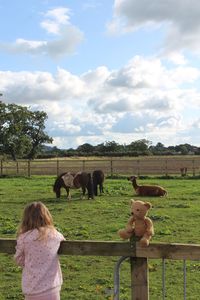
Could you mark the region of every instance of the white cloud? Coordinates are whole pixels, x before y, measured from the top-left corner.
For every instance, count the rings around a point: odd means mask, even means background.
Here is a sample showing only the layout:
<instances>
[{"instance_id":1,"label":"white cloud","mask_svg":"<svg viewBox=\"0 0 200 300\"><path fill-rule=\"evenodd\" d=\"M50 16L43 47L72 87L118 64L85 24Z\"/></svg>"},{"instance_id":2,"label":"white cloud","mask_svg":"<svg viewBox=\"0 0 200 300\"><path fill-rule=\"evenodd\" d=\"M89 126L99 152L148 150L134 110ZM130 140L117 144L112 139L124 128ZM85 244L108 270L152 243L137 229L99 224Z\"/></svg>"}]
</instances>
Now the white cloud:
<instances>
[{"instance_id":1,"label":"white cloud","mask_svg":"<svg viewBox=\"0 0 200 300\"><path fill-rule=\"evenodd\" d=\"M199 69L186 66L181 67L177 67L170 69L165 67L160 59L152 58L146 59L140 56L136 56L124 67L117 71L111 73L108 79L108 83L117 87L123 86L121 87L144 88L166 88L168 89L177 86L177 84L197 80L200 74Z\"/></svg>"},{"instance_id":2,"label":"white cloud","mask_svg":"<svg viewBox=\"0 0 200 300\"><path fill-rule=\"evenodd\" d=\"M65 148L75 147L81 141L99 143L110 139L122 143L126 143L130 140L145 138L152 140L171 141L177 133L182 134L187 132L187 137L190 129L194 128L190 118L184 119L180 117L183 112L192 111L197 113L200 108L200 91L190 87L199 77L199 69L191 68L188 64L168 66L161 60L153 58L145 58L136 56L122 68L117 70L110 70L104 66L98 68L79 75L75 75L64 69L58 68L55 75L45 72L0 72L1 89L7 102L12 102L29 106L33 109L44 110L48 113L47 131L58 143L58 147L62 142Z\"/></svg>"},{"instance_id":3,"label":"white cloud","mask_svg":"<svg viewBox=\"0 0 200 300\"><path fill-rule=\"evenodd\" d=\"M163 46L163 51L166 53L175 52L178 50L189 49L197 52L200 48L200 43L198 37L200 33L200 21L199 17L200 11L200 2L197 0L184 0L186 1L179 0L175 1L171 0L167 0L163 1L157 0L152 1L144 0L139 1L135 0L115 0L114 5L113 18L107 26L110 33L124 33L134 31L143 28L147 28L154 29L162 26L167 32Z\"/></svg>"},{"instance_id":4,"label":"white cloud","mask_svg":"<svg viewBox=\"0 0 200 300\"><path fill-rule=\"evenodd\" d=\"M186 65L188 62L186 58L185 59L184 55L178 52L171 52L168 56L169 61L170 61L176 65Z\"/></svg>"},{"instance_id":5,"label":"white cloud","mask_svg":"<svg viewBox=\"0 0 200 300\"><path fill-rule=\"evenodd\" d=\"M61 68L57 68L57 73L53 75L47 72L0 72L1 89L6 90L7 97L21 103L38 103L41 101L61 101L65 100L67 103L71 102L85 105L88 103L95 110L101 111L102 113L135 110L147 107L149 109L160 107L171 109L175 107L175 103L182 101L181 106L185 102L188 97L187 93L192 94L193 103L198 103L199 93L193 89L187 87L182 92L181 88L186 84L188 85L195 82L199 77L199 70L188 66L182 66L166 68L159 59L145 59L141 57L135 57L125 66L118 70L111 71L104 67L99 67L95 70L92 70L79 76Z\"/></svg>"},{"instance_id":6,"label":"white cloud","mask_svg":"<svg viewBox=\"0 0 200 300\"><path fill-rule=\"evenodd\" d=\"M20 72L0 72L1 89L5 92L6 98L10 101L23 104L27 103L30 104L46 102L59 101L65 99L67 103L72 100L78 99L77 101L79 102L79 98L85 96L85 93L87 93L87 87L83 81L79 79L79 77L72 74L64 70L59 68L55 76L50 73L46 72L30 72L26 71Z\"/></svg>"},{"instance_id":7,"label":"white cloud","mask_svg":"<svg viewBox=\"0 0 200 300\"><path fill-rule=\"evenodd\" d=\"M15 42L11 43L0 43L0 51L4 51L8 53L15 54L43 55L48 56L54 59L60 58L64 56L73 54L76 50L79 44L83 41L84 37L83 32L79 28L75 26L70 23L69 13L69 9L64 7L60 7L49 11L45 14L45 19L41 23L42 28L44 28L48 33L52 33L56 36L51 40L48 39L44 40L28 40L21 38L17 38Z\"/></svg>"},{"instance_id":8,"label":"white cloud","mask_svg":"<svg viewBox=\"0 0 200 300\"><path fill-rule=\"evenodd\" d=\"M44 19L41 23L41 27L42 27L50 33L57 34L59 34L61 26L66 24L70 24L70 10L66 7L60 7L47 11L44 15Z\"/></svg>"},{"instance_id":9,"label":"white cloud","mask_svg":"<svg viewBox=\"0 0 200 300\"><path fill-rule=\"evenodd\" d=\"M102 3L100 1L94 0L90 0L88 1L84 1L82 4L83 10L96 9L102 6Z\"/></svg>"}]
</instances>

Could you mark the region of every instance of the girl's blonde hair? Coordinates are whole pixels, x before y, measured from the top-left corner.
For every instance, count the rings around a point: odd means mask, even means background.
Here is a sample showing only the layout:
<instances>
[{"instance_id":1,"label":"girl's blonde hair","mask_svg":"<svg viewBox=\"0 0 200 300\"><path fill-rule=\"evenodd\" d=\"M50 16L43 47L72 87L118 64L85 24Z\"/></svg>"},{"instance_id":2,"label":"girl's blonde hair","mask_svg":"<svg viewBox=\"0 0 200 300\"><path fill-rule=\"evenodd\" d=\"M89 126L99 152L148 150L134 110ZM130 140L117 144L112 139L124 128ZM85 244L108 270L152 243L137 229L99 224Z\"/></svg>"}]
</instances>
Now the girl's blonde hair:
<instances>
[{"instance_id":1,"label":"girl's blonde hair","mask_svg":"<svg viewBox=\"0 0 200 300\"><path fill-rule=\"evenodd\" d=\"M43 235L44 231L47 227L52 227L50 228L54 229L53 220L51 215L47 207L41 202L32 202L25 207L23 214L22 220L17 233L18 235L26 232L30 230L37 229L40 231L41 235Z\"/></svg>"}]
</instances>

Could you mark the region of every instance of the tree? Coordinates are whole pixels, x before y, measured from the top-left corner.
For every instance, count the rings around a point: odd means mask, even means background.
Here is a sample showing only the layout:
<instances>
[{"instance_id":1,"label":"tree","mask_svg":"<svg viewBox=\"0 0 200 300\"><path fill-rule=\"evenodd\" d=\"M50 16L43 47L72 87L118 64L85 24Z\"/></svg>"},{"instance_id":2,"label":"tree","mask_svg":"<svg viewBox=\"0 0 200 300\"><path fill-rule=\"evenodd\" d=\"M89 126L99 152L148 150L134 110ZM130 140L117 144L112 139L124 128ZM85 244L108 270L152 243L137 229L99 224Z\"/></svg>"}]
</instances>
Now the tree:
<instances>
[{"instance_id":1,"label":"tree","mask_svg":"<svg viewBox=\"0 0 200 300\"><path fill-rule=\"evenodd\" d=\"M52 143L53 139L47 135L44 131L45 127L44 123L47 118L47 114L45 112L41 111L36 111L34 112L30 111L28 117L28 122L26 130L27 134L30 139L30 141L31 145L30 150L27 156L31 159L35 157L40 148L43 143Z\"/></svg>"},{"instance_id":2,"label":"tree","mask_svg":"<svg viewBox=\"0 0 200 300\"><path fill-rule=\"evenodd\" d=\"M92 153L94 150L94 146L90 145L92 144L86 143L81 145L76 149L78 152L88 153Z\"/></svg>"},{"instance_id":3,"label":"tree","mask_svg":"<svg viewBox=\"0 0 200 300\"><path fill-rule=\"evenodd\" d=\"M181 153L183 155L187 155L190 150L191 150L191 146L188 144L182 144L175 146L176 151Z\"/></svg>"},{"instance_id":4,"label":"tree","mask_svg":"<svg viewBox=\"0 0 200 300\"><path fill-rule=\"evenodd\" d=\"M104 145L104 148L105 152L118 152L120 149L120 145L114 141L106 141Z\"/></svg>"},{"instance_id":5,"label":"tree","mask_svg":"<svg viewBox=\"0 0 200 300\"><path fill-rule=\"evenodd\" d=\"M18 157L23 157L34 158L43 143L52 143L52 138L49 137L44 131L45 126L44 123L47 118L47 114L42 111L37 111L33 112L24 107L14 104L7 104L0 102L0 144L2 144L2 152L11 155L14 160Z\"/></svg>"},{"instance_id":6,"label":"tree","mask_svg":"<svg viewBox=\"0 0 200 300\"><path fill-rule=\"evenodd\" d=\"M95 146L94 145L94 150L95 152L103 155L103 154L106 150L105 149L104 143L101 143L99 144Z\"/></svg>"},{"instance_id":7,"label":"tree","mask_svg":"<svg viewBox=\"0 0 200 300\"><path fill-rule=\"evenodd\" d=\"M140 139L142 140L137 140L128 145L127 147L129 151L143 152L147 151L149 146L151 143L151 142L145 139Z\"/></svg>"},{"instance_id":8,"label":"tree","mask_svg":"<svg viewBox=\"0 0 200 300\"><path fill-rule=\"evenodd\" d=\"M166 149L164 145L160 142L159 142L154 146L150 146L149 150L155 155L159 155L164 154L164 153Z\"/></svg>"}]
</instances>

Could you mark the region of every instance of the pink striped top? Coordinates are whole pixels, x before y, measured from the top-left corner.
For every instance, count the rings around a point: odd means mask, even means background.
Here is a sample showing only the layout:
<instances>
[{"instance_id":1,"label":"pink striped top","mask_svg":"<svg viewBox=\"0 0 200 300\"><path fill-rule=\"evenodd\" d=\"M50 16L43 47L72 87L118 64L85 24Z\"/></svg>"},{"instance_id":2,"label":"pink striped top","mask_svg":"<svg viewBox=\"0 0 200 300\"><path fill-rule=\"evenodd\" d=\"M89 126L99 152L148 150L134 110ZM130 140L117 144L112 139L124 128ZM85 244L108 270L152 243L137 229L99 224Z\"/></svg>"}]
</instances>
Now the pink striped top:
<instances>
[{"instance_id":1,"label":"pink striped top","mask_svg":"<svg viewBox=\"0 0 200 300\"><path fill-rule=\"evenodd\" d=\"M65 240L64 236L56 230L48 228L44 239L38 239L39 235L39 231L37 229L31 230L27 232L20 235L17 240L16 252L14 256L15 262L23 268L22 277L22 290L25 295L32 295L44 292L62 285L62 274L58 257L58 254L57 254L61 241Z\"/></svg>"}]
</instances>

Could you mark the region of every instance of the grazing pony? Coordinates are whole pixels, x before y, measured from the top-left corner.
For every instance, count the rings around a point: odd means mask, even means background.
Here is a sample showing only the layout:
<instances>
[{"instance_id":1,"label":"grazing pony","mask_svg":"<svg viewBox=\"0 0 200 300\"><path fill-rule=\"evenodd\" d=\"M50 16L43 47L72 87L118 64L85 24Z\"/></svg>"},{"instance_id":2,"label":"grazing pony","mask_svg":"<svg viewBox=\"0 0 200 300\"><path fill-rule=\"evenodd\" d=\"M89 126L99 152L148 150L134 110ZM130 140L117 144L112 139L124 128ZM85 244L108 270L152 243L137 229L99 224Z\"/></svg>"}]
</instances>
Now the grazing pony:
<instances>
[{"instance_id":1,"label":"grazing pony","mask_svg":"<svg viewBox=\"0 0 200 300\"><path fill-rule=\"evenodd\" d=\"M137 176L131 176L127 178L130 182L131 181L137 195L140 196L153 196L160 197L165 196L167 195L167 191L162 187L155 185L138 185L136 181Z\"/></svg>"},{"instance_id":2,"label":"grazing pony","mask_svg":"<svg viewBox=\"0 0 200 300\"><path fill-rule=\"evenodd\" d=\"M53 190L56 194L56 198L60 198L61 192L61 188L63 188L66 190L68 199L71 199L70 191L71 187L73 189L77 189L81 188L82 190L82 197L84 197L87 190L88 195L88 199L94 198L93 187L92 177L90 173L82 172L75 173L65 172L58 176L55 181L53 188Z\"/></svg>"},{"instance_id":3,"label":"grazing pony","mask_svg":"<svg viewBox=\"0 0 200 300\"><path fill-rule=\"evenodd\" d=\"M93 180L94 194L96 197L98 194L98 185L99 187L100 196L103 192L103 186L104 178L105 178L104 174L102 170L94 170L92 176Z\"/></svg>"}]
</instances>

